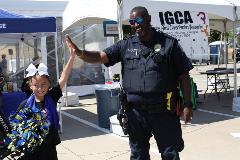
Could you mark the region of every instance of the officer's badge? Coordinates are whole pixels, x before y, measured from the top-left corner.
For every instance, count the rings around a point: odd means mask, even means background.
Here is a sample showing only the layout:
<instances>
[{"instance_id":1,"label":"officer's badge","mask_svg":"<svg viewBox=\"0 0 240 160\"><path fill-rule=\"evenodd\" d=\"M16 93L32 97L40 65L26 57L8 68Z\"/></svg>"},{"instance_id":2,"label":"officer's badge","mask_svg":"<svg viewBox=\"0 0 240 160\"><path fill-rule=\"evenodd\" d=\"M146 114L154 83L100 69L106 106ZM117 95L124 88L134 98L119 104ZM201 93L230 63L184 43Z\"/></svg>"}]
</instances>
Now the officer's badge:
<instances>
[{"instance_id":1,"label":"officer's badge","mask_svg":"<svg viewBox=\"0 0 240 160\"><path fill-rule=\"evenodd\" d=\"M161 48L161 45L159 44L155 44L154 47L154 52L156 53L160 52Z\"/></svg>"},{"instance_id":2,"label":"officer's badge","mask_svg":"<svg viewBox=\"0 0 240 160\"><path fill-rule=\"evenodd\" d=\"M156 64L162 64L165 60L166 58L163 51L161 54L161 44L155 44L154 47L154 53L155 53L153 57L153 59Z\"/></svg>"}]
</instances>

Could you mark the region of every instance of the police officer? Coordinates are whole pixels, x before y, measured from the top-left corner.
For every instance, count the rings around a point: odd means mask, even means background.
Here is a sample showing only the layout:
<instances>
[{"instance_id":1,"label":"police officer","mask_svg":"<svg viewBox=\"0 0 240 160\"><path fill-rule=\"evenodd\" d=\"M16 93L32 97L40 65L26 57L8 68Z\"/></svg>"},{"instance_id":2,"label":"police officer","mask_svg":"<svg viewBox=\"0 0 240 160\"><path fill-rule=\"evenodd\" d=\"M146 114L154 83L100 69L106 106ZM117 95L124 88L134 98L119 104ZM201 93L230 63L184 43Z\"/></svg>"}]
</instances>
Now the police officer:
<instances>
[{"instance_id":1,"label":"police officer","mask_svg":"<svg viewBox=\"0 0 240 160\"><path fill-rule=\"evenodd\" d=\"M106 66L111 66L118 62L122 63L123 88L127 93L127 100L130 104L126 114L127 116L129 131L129 143L131 150L131 160L150 160L149 150L150 146L149 141L151 136L154 135L160 153L163 160L179 160L179 152L183 150L184 144L182 137L182 133L179 116L177 107L179 107L177 92L179 83L184 96L184 104L181 114L185 122L190 122L192 115L191 90L189 72L193 67L176 39L156 30L151 27L151 17L145 7L138 6L132 9L130 13L130 18L129 22L136 35L120 41L102 51L88 51L78 49L68 36L66 36L66 42L69 48L76 52L79 57L86 62L95 63L102 63Z\"/></svg>"}]
</instances>

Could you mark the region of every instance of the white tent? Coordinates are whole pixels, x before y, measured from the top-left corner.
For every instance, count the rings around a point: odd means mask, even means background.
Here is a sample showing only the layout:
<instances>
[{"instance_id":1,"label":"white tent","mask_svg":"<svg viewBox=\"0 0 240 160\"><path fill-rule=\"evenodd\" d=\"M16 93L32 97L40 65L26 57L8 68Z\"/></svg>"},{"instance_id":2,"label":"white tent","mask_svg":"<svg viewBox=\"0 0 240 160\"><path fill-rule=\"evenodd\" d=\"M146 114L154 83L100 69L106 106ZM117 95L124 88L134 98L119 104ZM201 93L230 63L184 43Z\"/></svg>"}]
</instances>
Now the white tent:
<instances>
[{"instance_id":1,"label":"white tent","mask_svg":"<svg viewBox=\"0 0 240 160\"><path fill-rule=\"evenodd\" d=\"M101 23L105 20L107 19L112 20L117 20L117 1L115 0L69 0L69 2L63 14L63 31L67 30L66 29L89 24L96 24Z\"/></svg>"},{"instance_id":2,"label":"white tent","mask_svg":"<svg viewBox=\"0 0 240 160\"><path fill-rule=\"evenodd\" d=\"M223 21L232 21L236 18L234 14L234 6L236 6L236 11L237 15L240 15L240 0L207 0L209 1L197 0L194 1L190 0L122 0L122 20L128 20L130 11L133 7L138 6L144 6L148 9L150 13L157 13L163 10L181 10L200 11L208 13L209 19L213 22L218 22L216 23L212 23L212 29L216 29L222 31L224 31ZM104 0L100 1L94 0L83 1L75 0L70 0L63 14L63 31L69 28L75 27L81 25L102 23L102 21L107 19L114 20L118 20L117 13L117 0ZM226 30L232 30L232 23L226 23Z\"/></svg>"},{"instance_id":3,"label":"white tent","mask_svg":"<svg viewBox=\"0 0 240 160\"><path fill-rule=\"evenodd\" d=\"M63 30L87 24L93 24L102 23L102 21L106 19L115 20L122 19L118 22L127 22L129 15L131 9L136 6L145 6L148 10L150 14L158 14L159 11L170 10L182 10L197 11L206 12L210 20L210 29L216 29L220 31L225 32L228 30L233 30L235 35L235 29L240 16L240 0L210 0L206 1L202 0L148 0L104 0L100 1L96 0L89 0L85 2L77 0L70 0L63 14ZM234 96L237 97L236 65L235 63L234 68L235 73L234 88ZM117 1L121 5L117 6ZM120 12L117 16L118 10ZM235 45L235 39L234 42Z\"/></svg>"}]
</instances>

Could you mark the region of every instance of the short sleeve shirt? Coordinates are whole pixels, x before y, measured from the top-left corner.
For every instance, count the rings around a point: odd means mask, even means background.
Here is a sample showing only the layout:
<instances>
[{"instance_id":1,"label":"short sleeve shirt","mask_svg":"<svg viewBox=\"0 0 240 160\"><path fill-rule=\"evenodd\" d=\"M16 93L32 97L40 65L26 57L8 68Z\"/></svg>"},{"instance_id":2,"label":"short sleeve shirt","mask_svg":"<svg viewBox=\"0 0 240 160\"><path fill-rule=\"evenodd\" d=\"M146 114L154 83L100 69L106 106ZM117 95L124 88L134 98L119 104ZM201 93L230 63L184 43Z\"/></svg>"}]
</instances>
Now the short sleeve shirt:
<instances>
[{"instance_id":1,"label":"short sleeve shirt","mask_svg":"<svg viewBox=\"0 0 240 160\"><path fill-rule=\"evenodd\" d=\"M49 89L48 93L50 96L54 101L55 102L57 103L62 96L63 96L62 91L59 84L53 87L54 88Z\"/></svg>"},{"instance_id":2,"label":"short sleeve shirt","mask_svg":"<svg viewBox=\"0 0 240 160\"><path fill-rule=\"evenodd\" d=\"M189 59L176 39L167 35L167 34L162 33L162 36L160 36L159 32L155 31L153 41L160 41L161 44L165 46L165 50L170 58L170 68L171 68L176 71L175 72L177 76L177 77L185 73L190 71L193 67ZM142 44L141 43L138 37L134 36L127 39L118 41L118 42L111 46L103 50L107 55L109 60L110 61L104 65L107 66L112 66L117 63L123 60L124 53L125 53L127 49L133 45L137 46Z\"/></svg>"},{"instance_id":3,"label":"short sleeve shirt","mask_svg":"<svg viewBox=\"0 0 240 160\"><path fill-rule=\"evenodd\" d=\"M107 48L104 50L102 51L105 52L107 54L109 61L107 64L104 65L108 67L111 66L112 66L117 63L121 61L122 61L122 54L124 54L123 51L124 53L123 49L124 47L128 47L127 46L128 41L126 40L121 40L111 46Z\"/></svg>"}]
</instances>

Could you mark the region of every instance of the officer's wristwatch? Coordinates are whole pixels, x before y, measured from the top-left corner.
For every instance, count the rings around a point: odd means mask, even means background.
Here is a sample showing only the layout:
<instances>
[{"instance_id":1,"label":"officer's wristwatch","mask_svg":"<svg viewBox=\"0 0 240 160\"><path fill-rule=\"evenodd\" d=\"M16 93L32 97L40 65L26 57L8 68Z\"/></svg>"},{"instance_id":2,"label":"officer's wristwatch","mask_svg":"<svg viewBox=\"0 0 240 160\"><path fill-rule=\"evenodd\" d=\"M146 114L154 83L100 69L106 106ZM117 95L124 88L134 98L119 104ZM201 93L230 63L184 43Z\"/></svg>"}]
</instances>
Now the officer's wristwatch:
<instances>
[{"instance_id":1,"label":"officer's wristwatch","mask_svg":"<svg viewBox=\"0 0 240 160\"><path fill-rule=\"evenodd\" d=\"M192 110L193 106L193 103L190 101L186 102L184 102L184 107L191 108Z\"/></svg>"}]
</instances>

